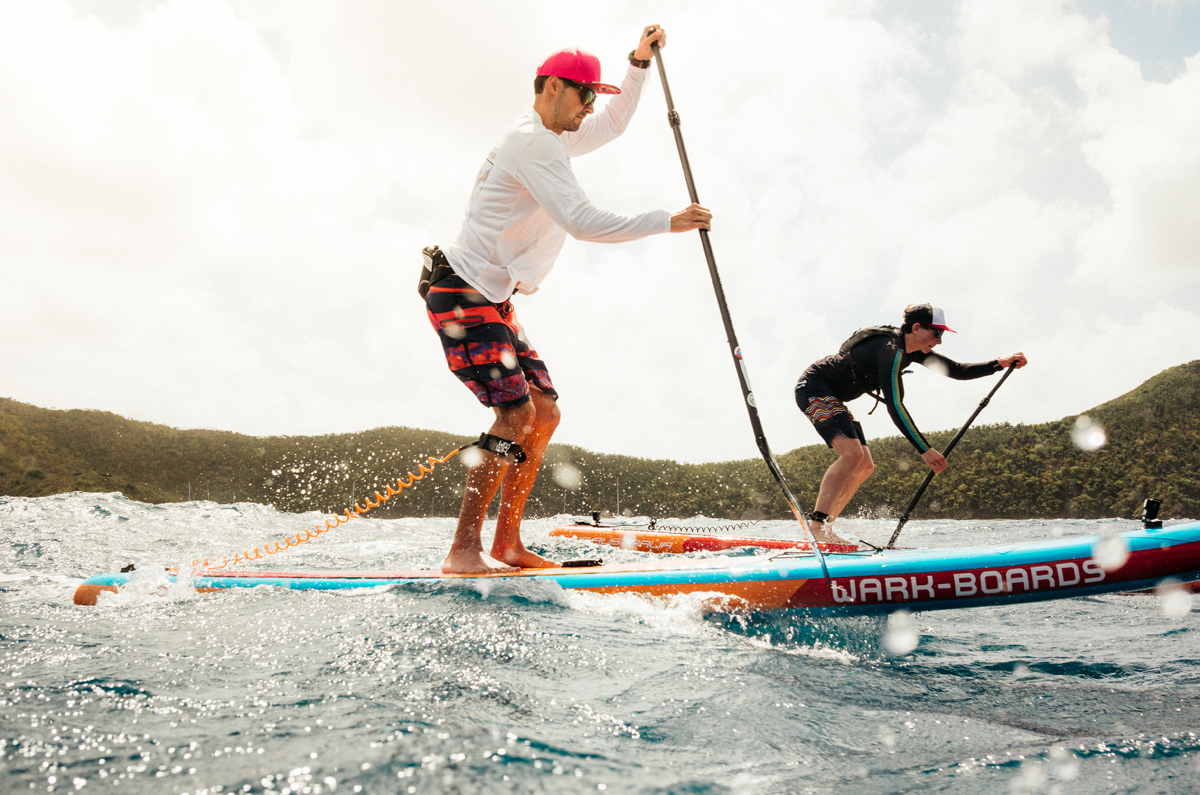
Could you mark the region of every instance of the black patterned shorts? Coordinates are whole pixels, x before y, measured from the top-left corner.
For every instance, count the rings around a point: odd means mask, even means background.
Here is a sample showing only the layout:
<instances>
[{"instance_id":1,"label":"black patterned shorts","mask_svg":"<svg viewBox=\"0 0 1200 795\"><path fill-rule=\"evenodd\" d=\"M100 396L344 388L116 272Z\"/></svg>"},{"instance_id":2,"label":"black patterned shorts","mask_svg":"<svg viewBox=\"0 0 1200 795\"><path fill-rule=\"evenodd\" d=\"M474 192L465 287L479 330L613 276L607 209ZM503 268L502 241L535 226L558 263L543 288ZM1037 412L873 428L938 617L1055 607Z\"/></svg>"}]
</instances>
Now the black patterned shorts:
<instances>
[{"instance_id":1,"label":"black patterned shorts","mask_svg":"<svg viewBox=\"0 0 1200 795\"><path fill-rule=\"evenodd\" d=\"M556 400L558 396L546 367L523 333L511 302L492 303L458 276L454 273L431 285L426 296L427 314L440 339L449 368L472 392L483 405L490 407L516 407L530 400L530 384Z\"/></svg>"},{"instance_id":2,"label":"black patterned shorts","mask_svg":"<svg viewBox=\"0 0 1200 795\"><path fill-rule=\"evenodd\" d=\"M865 446L867 441L860 422L856 421L844 402L830 394L827 386L819 379L807 375L799 381L795 389L795 397L797 404L829 447L833 447L833 440L840 434L852 439L857 439Z\"/></svg>"}]
</instances>

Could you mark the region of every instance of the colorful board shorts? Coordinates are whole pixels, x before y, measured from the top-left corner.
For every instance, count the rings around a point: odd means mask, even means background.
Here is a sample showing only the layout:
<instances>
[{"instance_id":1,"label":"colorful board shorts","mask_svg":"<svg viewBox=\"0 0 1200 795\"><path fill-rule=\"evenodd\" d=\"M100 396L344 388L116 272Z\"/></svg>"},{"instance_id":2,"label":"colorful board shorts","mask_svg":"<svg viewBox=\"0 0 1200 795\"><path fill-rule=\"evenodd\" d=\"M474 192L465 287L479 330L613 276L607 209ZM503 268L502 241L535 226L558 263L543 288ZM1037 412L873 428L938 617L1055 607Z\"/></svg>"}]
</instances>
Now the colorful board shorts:
<instances>
[{"instance_id":1,"label":"colorful board shorts","mask_svg":"<svg viewBox=\"0 0 1200 795\"><path fill-rule=\"evenodd\" d=\"M795 389L795 397L797 404L829 447L833 448L833 440L840 434L852 439L857 439L865 446L867 441L861 424L855 420L843 401L831 394L829 388L819 379L805 374L798 383Z\"/></svg>"},{"instance_id":2,"label":"colorful board shorts","mask_svg":"<svg viewBox=\"0 0 1200 795\"><path fill-rule=\"evenodd\" d=\"M483 405L490 407L516 407L531 399L529 389L531 384L555 400L558 396L545 365L531 346L517 320L511 302L492 303L457 275L452 274L431 285L426 296L427 314L440 339L449 368L472 392Z\"/></svg>"}]
</instances>

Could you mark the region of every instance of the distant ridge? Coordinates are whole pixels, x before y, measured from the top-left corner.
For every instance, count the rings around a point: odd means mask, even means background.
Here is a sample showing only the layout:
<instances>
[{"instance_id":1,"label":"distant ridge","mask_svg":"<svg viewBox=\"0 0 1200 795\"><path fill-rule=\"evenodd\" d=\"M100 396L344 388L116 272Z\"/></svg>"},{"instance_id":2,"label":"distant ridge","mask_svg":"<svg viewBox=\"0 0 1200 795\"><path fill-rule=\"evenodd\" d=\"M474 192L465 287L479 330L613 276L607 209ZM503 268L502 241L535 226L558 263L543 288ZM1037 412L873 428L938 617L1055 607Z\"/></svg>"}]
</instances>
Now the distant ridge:
<instances>
[{"instance_id":1,"label":"distant ridge","mask_svg":"<svg viewBox=\"0 0 1200 795\"><path fill-rule=\"evenodd\" d=\"M132 499L154 503L189 500L236 501L269 504L286 511L341 511L351 502L416 468L430 455L441 456L468 440L451 434L399 427L313 437L252 437L223 431L183 430L127 419L108 412L80 410L56 411L0 398L0 495L43 496L69 491L121 492ZM1108 443L1096 452L1080 452L1070 439L1077 415L1038 425L985 425L971 428L953 454L950 469L935 480L915 518L1092 518L1135 515L1147 495L1164 500L1164 516L1200 517L1200 360L1166 370L1123 396L1084 412L1106 429ZM698 465L592 453L573 447L553 444L526 513L532 516L618 511L634 515L759 518L787 512L761 459ZM877 469L846 513L891 516L902 510L926 471L908 443L898 436L871 441ZM460 501L463 466L454 460L371 515L386 516L455 515ZM779 464L802 505L811 507L822 474L834 455L824 446L812 445L779 456ZM934 446L944 446L954 431L928 434Z\"/></svg>"}]
</instances>

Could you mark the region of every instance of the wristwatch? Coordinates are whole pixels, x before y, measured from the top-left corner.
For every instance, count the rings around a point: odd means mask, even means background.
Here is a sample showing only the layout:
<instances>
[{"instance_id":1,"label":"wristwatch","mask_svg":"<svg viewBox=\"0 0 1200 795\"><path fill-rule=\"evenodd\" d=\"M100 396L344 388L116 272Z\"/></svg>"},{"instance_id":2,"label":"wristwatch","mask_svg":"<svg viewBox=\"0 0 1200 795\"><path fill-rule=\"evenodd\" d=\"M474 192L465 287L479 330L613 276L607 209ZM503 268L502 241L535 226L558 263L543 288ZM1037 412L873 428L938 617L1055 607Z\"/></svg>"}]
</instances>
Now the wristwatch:
<instances>
[{"instance_id":1,"label":"wristwatch","mask_svg":"<svg viewBox=\"0 0 1200 795\"><path fill-rule=\"evenodd\" d=\"M651 61L638 59L634 56L636 51L631 51L628 56L628 59L631 65L643 69L647 69L650 65Z\"/></svg>"}]
</instances>

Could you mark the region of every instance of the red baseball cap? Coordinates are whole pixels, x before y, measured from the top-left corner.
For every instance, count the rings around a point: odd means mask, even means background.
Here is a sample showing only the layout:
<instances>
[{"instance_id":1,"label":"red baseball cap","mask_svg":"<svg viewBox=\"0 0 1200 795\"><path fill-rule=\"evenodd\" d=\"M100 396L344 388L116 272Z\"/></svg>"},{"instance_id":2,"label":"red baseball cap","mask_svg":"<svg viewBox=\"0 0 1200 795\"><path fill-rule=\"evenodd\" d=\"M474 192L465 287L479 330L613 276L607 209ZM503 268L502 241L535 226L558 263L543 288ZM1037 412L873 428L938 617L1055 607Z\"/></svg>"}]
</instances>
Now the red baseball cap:
<instances>
[{"instance_id":1,"label":"red baseball cap","mask_svg":"<svg viewBox=\"0 0 1200 795\"><path fill-rule=\"evenodd\" d=\"M537 76L556 76L584 85L598 94L620 94L620 88L599 82L601 73L600 62L597 56L576 48L559 50L549 56L537 70Z\"/></svg>"}]
</instances>

